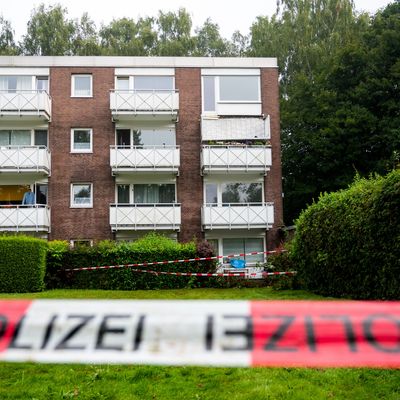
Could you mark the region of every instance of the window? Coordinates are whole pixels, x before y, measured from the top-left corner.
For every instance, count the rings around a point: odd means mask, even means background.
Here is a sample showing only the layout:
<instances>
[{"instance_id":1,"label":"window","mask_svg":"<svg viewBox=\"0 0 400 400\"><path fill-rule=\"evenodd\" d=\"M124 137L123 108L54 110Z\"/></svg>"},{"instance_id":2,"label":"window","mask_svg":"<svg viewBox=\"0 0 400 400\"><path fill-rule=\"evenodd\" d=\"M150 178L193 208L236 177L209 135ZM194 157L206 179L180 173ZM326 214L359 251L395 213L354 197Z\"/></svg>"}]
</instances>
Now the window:
<instances>
[{"instance_id":1,"label":"window","mask_svg":"<svg viewBox=\"0 0 400 400\"><path fill-rule=\"evenodd\" d=\"M48 92L49 87L48 86L48 77L46 76L40 76L36 78L36 89L39 91L44 91Z\"/></svg>"},{"instance_id":2,"label":"window","mask_svg":"<svg viewBox=\"0 0 400 400\"><path fill-rule=\"evenodd\" d=\"M35 130L34 133L34 145L37 146L48 146L48 134L47 130Z\"/></svg>"},{"instance_id":3,"label":"window","mask_svg":"<svg viewBox=\"0 0 400 400\"><path fill-rule=\"evenodd\" d=\"M263 187L262 183L206 183L205 188L205 196L207 204L229 204L240 203L244 204L251 203L263 203Z\"/></svg>"},{"instance_id":4,"label":"window","mask_svg":"<svg viewBox=\"0 0 400 400\"><path fill-rule=\"evenodd\" d=\"M29 130L1 130L0 133L0 146L30 146L31 144L31 131Z\"/></svg>"},{"instance_id":5,"label":"window","mask_svg":"<svg viewBox=\"0 0 400 400\"><path fill-rule=\"evenodd\" d=\"M32 90L32 76L0 76L0 91L11 93L15 93L19 91L27 91Z\"/></svg>"},{"instance_id":6,"label":"window","mask_svg":"<svg viewBox=\"0 0 400 400\"><path fill-rule=\"evenodd\" d=\"M74 97L92 97L92 75L72 75L72 92L71 96Z\"/></svg>"},{"instance_id":7,"label":"window","mask_svg":"<svg viewBox=\"0 0 400 400\"><path fill-rule=\"evenodd\" d=\"M174 90L174 78L171 76L134 76L134 89L137 90Z\"/></svg>"},{"instance_id":8,"label":"window","mask_svg":"<svg viewBox=\"0 0 400 400\"><path fill-rule=\"evenodd\" d=\"M165 127L167 128L145 129L135 129L131 130L127 129L117 129L116 133L117 145L121 147L130 147L132 143L135 146L144 146L142 147L151 146L176 146L176 140L175 127Z\"/></svg>"},{"instance_id":9,"label":"window","mask_svg":"<svg viewBox=\"0 0 400 400\"><path fill-rule=\"evenodd\" d=\"M128 91L130 87L129 82L129 77L117 77L116 84L116 90L124 91Z\"/></svg>"},{"instance_id":10,"label":"window","mask_svg":"<svg viewBox=\"0 0 400 400\"><path fill-rule=\"evenodd\" d=\"M71 184L71 207L80 208L89 208L93 207L93 192L91 183L81 183L77 184Z\"/></svg>"},{"instance_id":11,"label":"window","mask_svg":"<svg viewBox=\"0 0 400 400\"><path fill-rule=\"evenodd\" d=\"M72 129L71 134L71 152L76 153L92 153L92 129L84 129L78 128L76 129Z\"/></svg>"},{"instance_id":12,"label":"window","mask_svg":"<svg viewBox=\"0 0 400 400\"><path fill-rule=\"evenodd\" d=\"M215 77L213 76L204 76L203 79L203 89L204 107L204 111L215 111Z\"/></svg>"},{"instance_id":13,"label":"window","mask_svg":"<svg viewBox=\"0 0 400 400\"><path fill-rule=\"evenodd\" d=\"M165 204L175 203L176 199L175 188L175 184L132 184L134 185L125 184L123 185L117 185L117 204L158 204L167 203Z\"/></svg>"},{"instance_id":14,"label":"window","mask_svg":"<svg viewBox=\"0 0 400 400\"><path fill-rule=\"evenodd\" d=\"M93 240L89 239L74 239L70 241L70 244L72 248L81 247L92 247L93 245Z\"/></svg>"},{"instance_id":15,"label":"window","mask_svg":"<svg viewBox=\"0 0 400 400\"><path fill-rule=\"evenodd\" d=\"M220 76L219 79L220 86L219 87L220 97L219 95L220 101L236 101L240 102L255 101L260 101L259 86L259 76Z\"/></svg>"},{"instance_id":16,"label":"window","mask_svg":"<svg viewBox=\"0 0 400 400\"><path fill-rule=\"evenodd\" d=\"M264 243L262 238L230 238L228 239L223 239L222 242L223 251L223 255L240 254L244 254L252 252L264 252ZM259 254L257 255L253 255L238 257L234 257L237 259L245 259L247 263L264 262L264 254Z\"/></svg>"},{"instance_id":17,"label":"window","mask_svg":"<svg viewBox=\"0 0 400 400\"><path fill-rule=\"evenodd\" d=\"M36 200L36 204L47 204L48 185L46 184L36 184L35 186Z\"/></svg>"}]
</instances>

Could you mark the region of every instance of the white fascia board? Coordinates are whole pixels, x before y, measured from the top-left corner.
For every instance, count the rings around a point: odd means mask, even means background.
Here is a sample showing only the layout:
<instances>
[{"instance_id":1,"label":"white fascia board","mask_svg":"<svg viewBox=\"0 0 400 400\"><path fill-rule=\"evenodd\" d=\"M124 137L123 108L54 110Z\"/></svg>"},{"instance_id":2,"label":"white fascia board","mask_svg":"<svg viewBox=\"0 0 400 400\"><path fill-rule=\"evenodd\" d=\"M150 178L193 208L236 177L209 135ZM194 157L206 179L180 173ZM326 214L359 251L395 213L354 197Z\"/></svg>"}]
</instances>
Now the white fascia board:
<instances>
[{"instance_id":1,"label":"white fascia board","mask_svg":"<svg viewBox=\"0 0 400 400\"><path fill-rule=\"evenodd\" d=\"M33 67L29 68L25 67L17 67L19 68L11 67L0 67L0 75L5 76L3 75L24 76L48 76L49 74L49 68L41 68Z\"/></svg>"},{"instance_id":2,"label":"white fascia board","mask_svg":"<svg viewBox=\"0 0 400 400\"><path fill-rule=\"evenodd\" d=\"M263 58L203 57L120 57L110 56L111 57L100 56L0 56L0 67L101 67L128 68L171 68L186 67L209 68L277 68L277 58Z\"/></svg>"},{"instance_id":3,"label":"white fascia board","mask_svg":"<svg viewBox=\"0 0 400 400\"><path fill-rule=\"evenodd\" d=\"M116 68L115 71L115 75L118 76L174 76L175 74L175 69L173 68Z\"/></svg>"},{"instance_id":4,"label":"white fascia board","mask_svg":"<svg viewBox=\"0 0 400 400\"><path fill-rule=\"evenodd\" d=\"M221 76L225 75L238 76L242 75L245 76L260 76L260 69L240 68L215 68L209 69L211 68L204 69L204 67L201 71L201 75L204 76Z\"/></svg>"}]
</instances>

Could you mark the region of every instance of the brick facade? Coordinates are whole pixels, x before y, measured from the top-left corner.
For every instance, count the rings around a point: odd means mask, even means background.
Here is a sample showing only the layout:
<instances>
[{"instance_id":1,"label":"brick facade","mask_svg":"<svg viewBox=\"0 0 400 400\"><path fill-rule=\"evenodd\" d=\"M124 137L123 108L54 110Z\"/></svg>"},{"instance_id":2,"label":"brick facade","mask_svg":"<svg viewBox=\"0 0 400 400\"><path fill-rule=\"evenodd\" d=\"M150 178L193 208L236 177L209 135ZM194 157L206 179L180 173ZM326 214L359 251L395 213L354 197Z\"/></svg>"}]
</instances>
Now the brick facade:
<instances>
[{"instance_id":1,"label":"brick facade","mask_svg":"<svg viewBox=\"0 0 400 400\"><path fill-rule=\"evenodd\" d=\"M175 77L176 87L179 91L180 99L179 121L177 125L176 137L178 146L180 146L181 164L179 177L177 178L178 200L181 204L181 215L182 223L179 235L179 240L183 242L190 241L195 237L199 238L202 237L201 226L201 207L203 203L203 185L202 178L200 174L200 159L201 137L200 126L201 104L201 72L199 68L177 68L175 71Z\"/></svg>"},{"instance_id":2,"label":"brick facade","mask_svg":"<svg viewBox=\"0 0 400 400\"><path fill-rule=\"evenodd\" d=\"M49 128L49 142L52 158L52 173L49 179L49 202L51 206L52 224L50 239L88 239L99 240L112 238L109 222L109 204L114 202L114 180L111 175L109 161L109 153L110 145L114 143L114 132L109 103L109 90L114 87L114 68L67 68L53 67L50 73L50 91L52 98L52 118ZM70 154L71 128L93 128L93 154ZM93 183L93 208L70 208L70 183ZM93 74L93 98L71 98L71 74Z\"/></svg>"},{"instance_id":3,"label":"brick facade","mask_svg":"<svg viewBox=\"0 0 400 400\"><path fill-rule=\"evenodd\" d=\"M272 165L265 178L265 201L274 203L274 227L267 232L267 249L273 249L278 245L281 239L279 230L283 225L282 181L281 158L280 129L279 97L278 68L270 69L261 69L261 85L262 107L263 114L270 117L272 161Z\"/></svg>"}]
</instances>

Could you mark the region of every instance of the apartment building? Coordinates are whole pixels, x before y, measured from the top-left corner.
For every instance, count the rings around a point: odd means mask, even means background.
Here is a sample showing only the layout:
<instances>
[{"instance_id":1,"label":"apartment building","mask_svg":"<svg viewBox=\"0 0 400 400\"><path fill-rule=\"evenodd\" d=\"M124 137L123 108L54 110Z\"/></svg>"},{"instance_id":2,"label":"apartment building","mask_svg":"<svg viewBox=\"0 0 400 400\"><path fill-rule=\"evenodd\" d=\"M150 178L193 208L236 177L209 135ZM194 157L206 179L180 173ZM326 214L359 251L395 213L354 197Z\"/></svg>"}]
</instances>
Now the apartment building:
<instances>
[{"instance_id":1,"label":"apartment building","mask_svg":"<svg viewBox=\"0 0 400 400\"><path fill-rule=\"evenodd\" d=\"M134 240L150 231L157 231L180 241L202 238L212 241L219 254L256 251L274 248L278 244L282 217L278 74L276 58L108 57L0 57L0 232L22 232L44 238L68 240L72 243L97 241L105 239ZM248 262L261 261L262 255L248 257Z\"/></svg>"}]
</instances>

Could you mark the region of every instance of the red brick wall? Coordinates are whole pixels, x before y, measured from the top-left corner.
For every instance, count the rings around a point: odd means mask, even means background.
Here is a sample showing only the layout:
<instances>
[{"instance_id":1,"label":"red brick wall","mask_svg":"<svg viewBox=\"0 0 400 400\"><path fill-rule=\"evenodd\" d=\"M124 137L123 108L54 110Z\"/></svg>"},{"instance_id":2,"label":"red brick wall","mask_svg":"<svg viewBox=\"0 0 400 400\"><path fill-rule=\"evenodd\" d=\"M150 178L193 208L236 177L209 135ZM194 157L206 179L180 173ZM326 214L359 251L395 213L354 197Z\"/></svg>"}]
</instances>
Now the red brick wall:
<instances>
[{"instance_id":1,"label":"red brick wall","mask_svg":"<svg viewBox=\"0 0 400 400\"><path fill-rule=\"evenodd\" d=\"M265 179L265 200L268 202L274 202L274 226L271 230L267 231L267 248L272 249L276 247L280 241L279 229L283 224L282 184L281 157L280 132L279 94L278 73L278 69L269 68L261 69L261 84L262 106L263 113L270 116L271 128L272 165Z\"/></svg>"},{"instance_id":2,"label":"red brick wall","mask_svg":"<svg viewBox=\"0 0 400 400\"><path fill-rule=\"evenodd\" d=\"M49 179L49 203L51 207L52 230L49 239L91 239L98 240L112 238L109 222L109 203L114 202L114 180L111 175L109 163L109 146L114 143L114 131L109 104L109 90L114 87L114 68L63 68L53 67L50 72L50 92L52 99L52 118L49 128L49 143L52 159L52 173ZM93 183L93 208L87 209L78 209L70 208L70 183L86 182ZM71 128L93 128L93 154L70 154ZM71 77L72 73L91 73L93 77L93 98L71 98Z\"/></svg>"},{"instance_id":3,"label":"red brick wall","mask_svg":"<svg viewBox=\"0 0 400 400\"><path fill-rule=\"evenodd\" d=\"M199 238L202 237L201 226L201 209L203 202L203 187L202 178L200 174L200 157L201 135L200 126L201 104L201 75L200 68L176 68L175 73L175 78L176 86L179 91L180 100L179 121L177 125L177 143L180 147L181 160L180 174L177 180L177 186L178 200L181 204L181 217L182 219L181 230L179 234L179 241L184 242L192 240L194 236Z\"/></svg>"}]
</instances>

